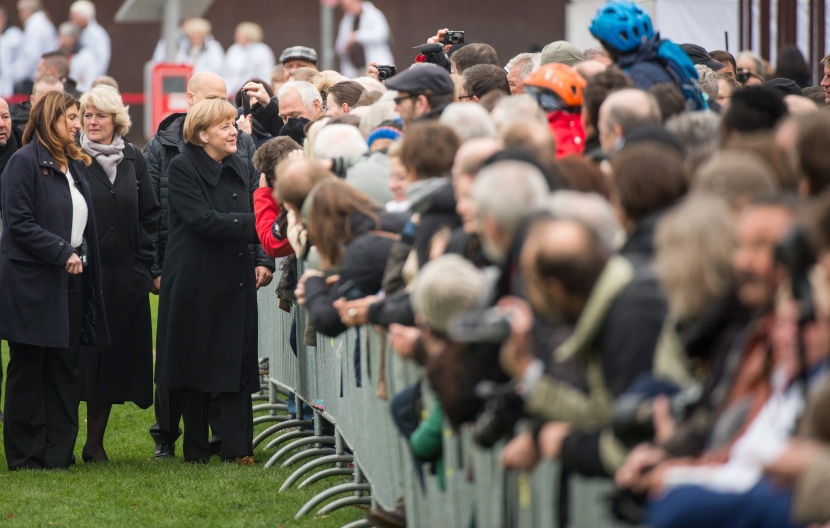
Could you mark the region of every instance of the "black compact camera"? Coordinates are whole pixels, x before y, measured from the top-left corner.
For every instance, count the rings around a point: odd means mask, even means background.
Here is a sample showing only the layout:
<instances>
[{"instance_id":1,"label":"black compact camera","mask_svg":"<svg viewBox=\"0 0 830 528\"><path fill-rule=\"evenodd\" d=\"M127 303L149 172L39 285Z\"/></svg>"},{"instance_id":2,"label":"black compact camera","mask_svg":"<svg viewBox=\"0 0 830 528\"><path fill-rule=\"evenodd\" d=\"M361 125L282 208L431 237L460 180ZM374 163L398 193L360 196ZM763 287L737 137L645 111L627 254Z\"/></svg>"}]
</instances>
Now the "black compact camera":
<instances>
[{"instance_id":1,"label":"black compact camera","mask_svg":"<svg viewBox=\"0 0 830 528\"><path fill-rule=\"evenodd\" d=\"M624 445L628 447L633 447L640 443L652 440L655 434L653 404L654 398L640 394L625 394L616 400L612 413L612 424L615 437ZM691 410L701 399L703 392L703 387L699 384L695 384L669 397L669 403L671 415L676 422L683 422L689 415Z\"/></svg>"},{"instance_id":2,"label":"black compact camera","mask_svg":"<svg viewBox=\"0 0 830 528\"><path fill-rule=\"evenodd\" d=\"M452 31L447 31L442 40L442 44L449 45L464 44L465 40L464 31L450 30Z\"/></svg>"},{"instance_id":3,"label":"black compact camera","mask_svg":"<svg viewBox=\"0 0 830 528\"><path fill-rule=\"evenodd\" d=\"M502 310L491 308L486 310L458 314L450 319L447 331L448 338L453 341L463 343L496 344L501 344L510 336L510 327L507 315Z\"/></svg>"},{"instance_id":4,"label":"black compact camera","mask_svg":"<svg viewBox=\"0 0 830 528\"><path fill-rule=\"evenodd\" d=\"M379 75L378 79L382 81L394 76L397 73L396 66L392 65L379 65L375 68L377 68Z\"/></svg>"},{"instance_id":5,"label":"black compact camera","mask_svg":"<svg viewBox=\"0 0 830 528\"><path fill-rule=\"evenodd\" d=\"M484 408L478 417L473 427L474 441L483 448L491 448L501 439L512 433L517 422L522 417L524 402L517 392L515 382L500 384L490 381L481 381L476 385L475 390L476 395L485 401Z\"/></svg>"}]
</instances>

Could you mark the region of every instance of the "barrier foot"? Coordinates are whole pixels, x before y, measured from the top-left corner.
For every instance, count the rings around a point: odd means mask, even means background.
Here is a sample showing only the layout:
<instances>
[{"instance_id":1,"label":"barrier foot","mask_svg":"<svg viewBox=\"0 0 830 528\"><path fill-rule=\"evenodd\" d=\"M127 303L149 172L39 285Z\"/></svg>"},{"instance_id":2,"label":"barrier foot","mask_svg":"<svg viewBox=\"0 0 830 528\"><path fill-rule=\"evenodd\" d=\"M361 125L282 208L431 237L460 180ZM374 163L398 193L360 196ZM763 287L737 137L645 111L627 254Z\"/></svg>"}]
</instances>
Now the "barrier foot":
<instances>
[{"instance_id":1,"label":"barrier foot","mask_svg":"<svg viewBox=\"0 0 830 528\"><path fill-rule=\"evenodd\" d=\"M318 515L326 515L330 514L336 510L346 506L357 505L361 504L364 505L371 505L371 497L365 496L353 496L351 497L345 497L334 501L319 510Z\"/></svg>"},{"instance_id":2,"label":"barrier foot","mask_svg":"<svg viewBox=\"0 0 830 528\"><path fill-rule=\"evenodd\" d=\"M305 464L293 472L280 488L279 492L284 492L294 484L301 477L312 470L331 463L347 463L352 462L353 458L351 455L340 454L340 455L325 456L309 462ZM352 469L348 469L348 474L352 473Z\"/></svg>"},{"instance_id":3,"label":"barrier foot","mask_svg":"<svg viewBox=\"0 0 830 528\"><path fill-rule=\"evenodd\" d=\"M265 439L281 430L293 427L308 427L312 425L311 421L305 420L298 420L287 420L281 423L269 427L256 436L253 442L253 447L256 448Z\"/></svg>"},{"instance_id":4,"label":"barrier foot","mask_svg":"<svg viewBox=\"0 0 830 528\"><path fill-rule=\"evenodd\" d=\"M352 482L335 486L320 493L308 501L298 512L295 516L295 519L299 519L309 513L324 501L337 495L350 492L369 492L371 488L370 484L365 482L359 483ZM368 497L348 497L352 499L362 498L369 501L372 500Z\"/></svg>"},{"instance_id":5,"label":"barrier foot","mask_svg":"<svg viewBox=\"0 0 830 528\"><path fill-rule=\"evenodd\" d=\"M289 419L285 416L281 416L272 414L270 414L263 416L255 417L253 421L253 425L258 425L263 423L274 422L283 422Z\"/></svg>"},{"instance_id":6,"label":"barrier foot","mask_svg":"<svg viewBox=\"0 0 830 528\"><path fill-rule=\"evenodd\" d=\"M334 476L346 476L354 474L351 468L344 467L340 468L331 468L314 474L298 485L298 490L309 486L321 480Z\"/></svg>"},{"instance_id":7,"label":"barrier foot","mask_svg":"<svg viewBox=\"0 0 830 528\"><path fill-rule=\"evenodd\" d=\"M294 441L284 446L275 453L274 457L278 459L284 456L290 452L300 447L317 443L322 444L334 445L334 438L330 437L322 437L312 436L307 438L303 438Z\"/></svg>"},{"instance_id":8,"label":"barrier foot","mask_svg":"<svg viewBox=\"0 0 830 528\"><path fill-rule=\"evenodd\" d=\"M254 405L252 408L253 412L256 413L266 411L287 411L287 404L283 403L265 403L267 404Z\"/></svg>"},{"instance_id":9,"label":"barrier foot","mask_svg":"<svg viewBox=\"0 0 830 528\"><path fill-rule=\"evenodd\" d=\"M340 528L370 528L376 526L371 523L363 519L358 520L343 526Z\"/></svg>"},{"instance_id":10,"label":"barrier foot","mask_svg":"<svg viewBox=\"0 0 830 528\"><path fill-rule=\"evenodd\" d=\"M329 448L316 448L314 449L309 449L298 452L284 462L281 467L285 468L295 464L301 460L314 456L323 456L336 454L335 449Z\"/></svg>"},{"instance_id":11,"label":"barrier foot","mask_svg":"<svg viewBox=\"0 0 830 528\"><path fill-rule=\"evenodd\" d=\"M267 444L264 448L269 450L274 448L281 443L300 438L305 438L313 435L312 431L306 430L300 430L298 431L289 432L278 436Z\"/></svg>"}]
</instances>

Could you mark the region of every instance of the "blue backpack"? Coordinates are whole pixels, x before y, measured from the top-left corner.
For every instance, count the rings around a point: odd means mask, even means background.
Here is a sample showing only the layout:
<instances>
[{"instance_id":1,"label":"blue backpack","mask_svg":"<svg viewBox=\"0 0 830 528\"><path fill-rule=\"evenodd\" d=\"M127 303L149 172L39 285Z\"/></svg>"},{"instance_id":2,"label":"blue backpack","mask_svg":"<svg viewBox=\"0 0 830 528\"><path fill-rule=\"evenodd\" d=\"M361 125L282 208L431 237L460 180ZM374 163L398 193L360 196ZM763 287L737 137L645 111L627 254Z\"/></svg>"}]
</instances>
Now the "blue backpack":
<instances>
[{"instance_id":1,"label":"blue backpack","mask_svg":"<svg viewBox=\"0 0 830 528\"><path fill-rule=\"evenodd\" d=\"M709 109L700 87L698 74L693 63L680 46L669 40L663 40L660 44L657 51L657 57L675 80L676 84L681 91L686 101L687 110L692 111Z\"/></svg>"}]
</instances>

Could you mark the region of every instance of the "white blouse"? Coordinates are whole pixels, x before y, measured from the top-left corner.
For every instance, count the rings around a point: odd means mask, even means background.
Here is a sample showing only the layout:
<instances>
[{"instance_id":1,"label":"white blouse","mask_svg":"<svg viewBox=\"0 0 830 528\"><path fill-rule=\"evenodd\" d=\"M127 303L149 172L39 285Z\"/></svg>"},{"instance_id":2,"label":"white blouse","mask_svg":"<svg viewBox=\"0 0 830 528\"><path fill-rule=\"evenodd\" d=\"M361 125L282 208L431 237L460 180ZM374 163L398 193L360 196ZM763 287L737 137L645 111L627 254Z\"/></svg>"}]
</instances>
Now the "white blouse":
<instances>
[{"instance_id":1,"label":"white blouse","mask_svg":"<svg viewBox=\"0 0 830 528\"><path fill-rule=\"evenodd\" d=\"M88 218L88 207L86 201L78 188L72 175L67 167L66 177L69 183L70 192L72 201L72 223L70 243L73 247L77 248L82 245L83 237Z\"/></svg>"}]
</instances>

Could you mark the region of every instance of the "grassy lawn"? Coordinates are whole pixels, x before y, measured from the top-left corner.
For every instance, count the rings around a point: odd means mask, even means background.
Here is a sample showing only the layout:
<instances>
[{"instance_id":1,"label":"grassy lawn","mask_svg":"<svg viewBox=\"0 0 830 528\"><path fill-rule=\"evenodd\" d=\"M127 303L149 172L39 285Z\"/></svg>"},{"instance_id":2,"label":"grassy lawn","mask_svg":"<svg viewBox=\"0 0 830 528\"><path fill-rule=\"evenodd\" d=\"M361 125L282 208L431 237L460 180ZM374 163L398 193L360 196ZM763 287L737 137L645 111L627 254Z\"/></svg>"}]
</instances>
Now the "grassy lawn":
<instances>
[{"instance_id":1,"label":"grassy lawn","mask_svg":"<svg viewBox=\"0 0 830 528\"><path fill-rule=\"evenodd\" d=\"M291 472L281 468L263 469L270 454L261 448L256 451L257 466L251 468L221 463L216 457L206 466L192 466L183 462L179 441L176 460L152 461L153 444L147 430L154 420L152 409L142 410L131 404L115 406L108 428L105 446L112 463L107 465L83 464L80 460L80 452L85 440L85 403L80 406L80 431L75 451L79 463L68 471L28 471L8 472L5 468L5 455L0 444L0 525L27 527L38 526L99 527L103 526L216 527L223 526L316 527L339 527L360 518L364 511L356 508L344 508L327 517L310 516L295 522L294 515L307 500L337 480L331 479L302 490L293 489L280 495L278 488ZM2 356L4 371L8 358L8 347L3 341ZM267 426L257 426L255 433Z\"/></svg>"}]
</instances>

